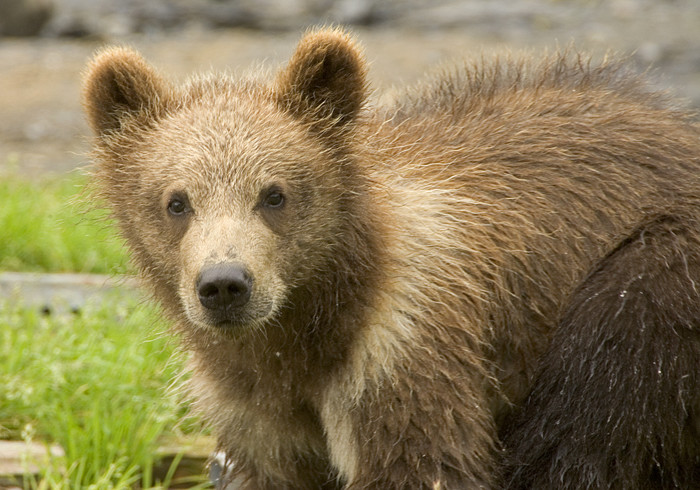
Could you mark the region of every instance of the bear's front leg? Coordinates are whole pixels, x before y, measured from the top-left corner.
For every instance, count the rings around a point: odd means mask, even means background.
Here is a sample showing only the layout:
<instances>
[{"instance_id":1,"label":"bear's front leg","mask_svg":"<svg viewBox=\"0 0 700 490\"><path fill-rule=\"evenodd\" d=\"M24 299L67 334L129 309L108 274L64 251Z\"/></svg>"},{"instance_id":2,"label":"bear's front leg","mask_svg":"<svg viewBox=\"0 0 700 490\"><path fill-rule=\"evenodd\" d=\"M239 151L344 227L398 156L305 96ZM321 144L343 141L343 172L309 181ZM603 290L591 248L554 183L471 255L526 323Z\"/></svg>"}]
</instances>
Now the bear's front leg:
<instances>
[{"instance_id":1,"label":"bear's front leg","mask_svg":"<svg viewBox=\"0 0 700 490\"><path fill-rule=\"evenodd\" d=\"M213 479L217 489L226 490L280 490L287 489L330 490L339 488L338 480L330 467L325 449L325 443L317 420L309 413L302 413L297 409L291 408L285 412L281 410L275 418L261 410L241 412L238 417L231 417L230 425L219 433L219 453L211 465L220 467Z\"/></svg>"},{"instance_id":2,"label":"bear's front leg","mask_svg":"<svg viewBox=\"0 0 700 490\"><path fill-rule=\"evenodd\" d=\"M385 359L378 363L366 358L352 366L326 391L321 416L327 438L331 461L348 489L415 489L490 488L496 472L494 464L496 453L493 419L486 408L483 370L475 359L455 359L448 353L429 352L436 344L426 341L415 343L426 350L419 352L403 352L388 366Z\"/></svg>"},{"instance_id":3,"label":"bear's front leg","mask_svg":"<svg viewBox=\"0 0 700 490\"><path fill-rule=\"evenodd\" d=\"M328 469L326 464L317 457L301 454L288 460L288 473L282 476L278 475L272 475L263 468L256 467L252 462L245 462L240 459L234 463L224 452L218 452L211 458L209 476L211 482L216 490L247 490L278 489L297 489L336 490L340 488L340 484Z\"/></svg>"},{"instance_id":4,"label":"bear's front leg","mask_svg":"<svg viewBox=\"0 0 700 490\"><path fill-rule=\"evenodd\" d=\"M325 436L316 410L297 396L295 390L282 389L290 384L282 381L278 386L267 380L259 385L273 389L241 390L243 378L230 375L234 370L222 364L217 365L228 378L224 378L220 372L213 373L199 368L201 360L208 358L195 355L192 360L193 377L190 381L190 389L195 401L194 408L214 427L217 437L217 455L212 461L212 478L218 489L234 490L333 489L339 488L337 473L332 470L327 453Z\"/></svg>"}]
</instances>

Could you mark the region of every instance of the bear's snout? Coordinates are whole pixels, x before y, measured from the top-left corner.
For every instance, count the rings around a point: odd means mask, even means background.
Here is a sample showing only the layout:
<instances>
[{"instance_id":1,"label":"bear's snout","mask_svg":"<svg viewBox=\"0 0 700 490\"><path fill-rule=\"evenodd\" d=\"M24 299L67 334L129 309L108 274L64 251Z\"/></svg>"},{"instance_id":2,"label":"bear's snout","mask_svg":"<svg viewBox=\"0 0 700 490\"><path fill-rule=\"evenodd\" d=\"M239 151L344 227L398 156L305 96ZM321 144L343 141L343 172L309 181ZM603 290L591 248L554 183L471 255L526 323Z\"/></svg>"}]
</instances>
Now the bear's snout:
<instances>
[{"instance_id":1,"label":"bear's snout","mask_svg":"<svg viewBox=\"0 0 700 490\"><path fill-rule=\"evenodd\" d=\"M196 284L196 288L199 300L206 309L225 317L234 309L239 308L247 304L251 296L253 282L250 274L245 266L239 263L220 263L204 267L200 273Z\"/></svg>"}]
</instances>

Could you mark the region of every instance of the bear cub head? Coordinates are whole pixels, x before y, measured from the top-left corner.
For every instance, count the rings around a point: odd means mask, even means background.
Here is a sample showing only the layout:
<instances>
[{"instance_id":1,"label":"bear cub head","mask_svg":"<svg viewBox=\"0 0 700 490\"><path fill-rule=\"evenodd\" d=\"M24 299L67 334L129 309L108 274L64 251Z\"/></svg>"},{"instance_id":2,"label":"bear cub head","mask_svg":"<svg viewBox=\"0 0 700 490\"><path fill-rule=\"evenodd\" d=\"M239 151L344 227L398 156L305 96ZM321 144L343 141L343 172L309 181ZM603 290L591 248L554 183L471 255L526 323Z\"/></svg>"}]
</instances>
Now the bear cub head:
<instances>
[{"instance_id":1,"label":"bear cub head","mask_svg":"<svg viewBox=\"0 0 700 490\"><path fill-rule=\"evenodd\" d=\"M118 221L139 270L171 315L195 327L235 334L273 320L296 303L295 295L314 295L313 287L332 287L331 271L354 268L355 264L342 264L343 248L362 239L347 216L360 216L364 183L353 147L366 96L365 63L353 40L335 29L308 33L287 65L270 82L257 75L239 79L214 74L197 77L180 87L167 82L135 52L124 48L111 48L99 53L89 66L84 83L84 104L96 141L96 176L99 196L104 199Z\"/></svg>"}]
</instances>

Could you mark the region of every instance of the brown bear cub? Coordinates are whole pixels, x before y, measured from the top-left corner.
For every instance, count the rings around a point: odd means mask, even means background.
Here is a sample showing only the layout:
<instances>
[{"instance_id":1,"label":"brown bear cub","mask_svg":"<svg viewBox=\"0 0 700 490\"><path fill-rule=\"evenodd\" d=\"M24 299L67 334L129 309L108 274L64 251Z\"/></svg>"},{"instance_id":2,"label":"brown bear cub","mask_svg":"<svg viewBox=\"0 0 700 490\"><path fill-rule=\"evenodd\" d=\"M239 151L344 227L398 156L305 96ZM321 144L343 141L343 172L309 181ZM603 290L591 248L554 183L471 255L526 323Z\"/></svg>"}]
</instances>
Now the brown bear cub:
<instances>
[{"instance_id":1,"label":"brown bear cub","mask_svg":"<svg viewBox=\"0 0 700 490\"><path fill-rule=\"evenodd\" d=\"M308 32L287 65L275 76L199 75L180 87L167 82L135 52L120 48L104 50L89 64L83 100L95 136L96 184L119 223L139 269L191 353L192 391L196 406L217 431L219 446L228 459L225 485L240 488L700 488L700 129L691 119L614 61L596 65L571 51L537 60L508 58L464 66L401 92L385 105L369 101L365 59L351 37L336 29Z\"/></svg>"}]
</instances>

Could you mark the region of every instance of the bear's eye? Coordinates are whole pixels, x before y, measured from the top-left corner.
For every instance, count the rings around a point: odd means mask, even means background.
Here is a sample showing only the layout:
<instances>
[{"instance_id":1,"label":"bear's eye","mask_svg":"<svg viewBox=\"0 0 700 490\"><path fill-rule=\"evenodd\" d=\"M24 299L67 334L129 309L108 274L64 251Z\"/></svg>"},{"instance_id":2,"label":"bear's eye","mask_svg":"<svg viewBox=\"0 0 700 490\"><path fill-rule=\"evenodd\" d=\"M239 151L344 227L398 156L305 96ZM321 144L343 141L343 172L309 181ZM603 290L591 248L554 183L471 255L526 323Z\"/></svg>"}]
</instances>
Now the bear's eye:
<instances>
[{"instance_id":1,"label":"bear's eye","mask_svg":"<svg viewBox=\"0 0 700 490\"><path fill-rule=\"evenodd\" d=\"M263 201L263 206L267 208L279 208L283 206L285 201L284 195L280 191L276 190L271 190L266 196Z\"/></svg>"},{"instance_id":2,"label":"bear's eye","mask_svg":"<svg viewBox=\"0 0 700 490\"><path fill-rule=\"evenodd\" d=\"M184 215L187 211L187 206L186 202L182 199L177 197L173 197L169 202L167 208L169 213L174 216L180 216Z\"/></svg>"}]
</instances>

